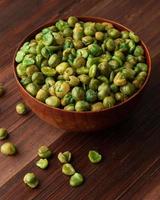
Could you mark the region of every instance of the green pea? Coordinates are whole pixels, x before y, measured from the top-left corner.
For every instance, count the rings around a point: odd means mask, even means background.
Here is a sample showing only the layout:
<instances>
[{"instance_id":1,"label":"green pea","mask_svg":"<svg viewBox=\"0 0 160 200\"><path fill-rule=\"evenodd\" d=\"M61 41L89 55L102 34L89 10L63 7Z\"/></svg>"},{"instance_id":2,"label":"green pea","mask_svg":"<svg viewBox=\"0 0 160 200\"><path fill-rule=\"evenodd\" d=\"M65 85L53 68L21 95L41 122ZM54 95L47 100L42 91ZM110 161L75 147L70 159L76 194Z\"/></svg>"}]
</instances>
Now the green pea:
<instances>
[{"instance_id":1,"label":"green pea","mask_svg":"<svg viewBox=\"0 0 160 200\"><path fill-rule=\"evenodd\" d=\"M45 100L46 100L48 96L48 92L45 90L44 89L40 89L37 93L36 98L37 99L40 101L45 102Z\"/></svg>"},{"instance_id":2,"label":"green pea","mask_svg":"<svg viewBox=\"0 0 160 200\"><path fill-rule=\"evenodd\" d=\"M70 111L74 111L75 109L75 105L73 104L68 104L68 105L64 107L64 110Z\"/></svg>"},{"instance_id":3,"label":"green pea","mask_svg":"<svg viewBox=\"0 0 160 200\"><path fill-rule=\"evenodd\" d=\"M111 38L115 39L119 37L120 37L120 33L117 29L113 28L109 29L108 30L108 34Z\"/></svg>"},{"instance_id":4,"label":"green pea","mask_svg":"<svg viewBox=\"0 0 160 200\"><path fill-rule=\"evenodd\" d=\"M135 76L135 71L132 69L128 69L124 68L123 70L122 68L122 73L126 79L133 80Z\"/></svg>"},{"instance_id":5,"label":"green pea","mask_svg":"<svg viewBox=\"0 0 160 200\"><path fill-rule=\"evenodd\" d=\"M132 64L135 65L137 62L137 58L136 57L132 55L128 55L127 57L127 61Z\"/></svg>"},{"instance_id":6,"label":"green pea","mask_svg":"<svg viewBox=\"0 0 160 200\"><path fill-rule=\"evenodd\" d=\"M88 57L89 53L88 49L84 48L80 49L78 49L77 52L77 57L81 57L86 58Z\"/></svg>"},{"instance_id":7,"label":"green pea","mask_svg":"<svg viewBox=\"0 0 160 200\"><path fill-rule=\"evenodd\" d=\"M128 44L129 48L129 53L132 53L135 49L136 45L134 41L132 40L130 40Z\"/></svg>"},{"instance_id":8,"label":"green pea","mask_svg":"<svg viewBox=\"0 0 160 200\"><path fill-rule=\"evenodd\" d=\"M25 184L31 188L36 188L38 186L39 182L39 181L35 174L33 173L28 173L24 176L23 180Z\"/></svg>"},{"instance_id":9,"label":"green pea","mask_svg":"<svg viewBox=\"0 0 160 200\"><path fill-rule=\"evenodd\" d=\"M85 24L84 31L85 35L90 36L94 36L96 31L95 26L95 24L91 22L86 22Z\"/></svg>"},{"instance_id":10,"label":"green pea","mask_svg":"<svg viewBox=\"0 0 160 200\"><path fill-rule=\"evenodd\" d=\"M79 101L77 101L75 105L75 110L78 112L84 111L88 111L90 108L90 107L89 103L83 100Z\"/></svg>"},{"instance_id":11,"label":"green pea","mask_svg":"<svg viewBox=\"0 0 160 200\"><path fill-rule=\"evenodd\" d=\"M23 115L27 113L27 109L24 103L18 103L16 106L16 112L21 115Z\"/></svg>"},{"instance_id":12,"label":"green pea","mask_svg":"<svg viewBox=\"0 0 160 200\"><path fill-rule=\"evenodd\" d=\"M41 89L46 91L47 93L49 90L49 86L46 84L44 84Z\"/></svg>"},{"instance_id":13,"label":"green pea","mask_svg":"<svg viewBox=\"0 0 160 200\"><path fill-rule=\"evenodd\" d=\"M72 96L71 92L67 93L61 100L61 104L62 106L66 106L66 105L74 103L74 100Z\"/></svg>"},{"instance_id":14,"label":"green pea","mask_svg":"<svg viewBox=\"0 0 160 200\"><path fill-rule=\"evenodd\" d=\"M43 44L48 46L52 44L53 40L53 36L50 32L46 32L48 33L45 33L42 37Z\"/></svg>"},{"instance_id":15,"label":"green pea","mask_svg":"<svg viewBox=\"0 0 160 200\"><path fill-rule=\"evenodd\" d=\"M86 60L82 57L79 57L75 58L75 59L73 63L73 66L76 68L81 68L79 67L85 66Z\"/></svg>"},{"instance_id":16,"label":"green pea","mask_svg":"<svg viewBox=\"0 0 160 200\"><path fill-rule=\"evenodd\" d=\"M73 42L75 49L80 49L84 47L82 46L84 46L82 41L80 40L74 40Z\"/></svg>"},{"instance_id":17,"label":"green pea","mask_svg":"<svg viewBox=\"0 0 160 200\"><path fill-rule=\"evenodd\" d=\"M73 30L71 28L67 28L63 30L63 36L66 37L71 37L73 33Z\"/></svg>"},{"instance_id":18,"label":"green pea","mask_svg":"<svg viewBox=\"0 0 160 200\"><path fill-rule=\"evenodd\" d=\"M56 33L58 32L54 32L53 35L57 45L63 45L64 44L64 40L65 40L62 33L60 32ZM64 31L64 30L63 29L63 31Z\"/></svg>"},{"instance_id":19,"label":"green pea","mask_svg":"<svg viewBox=\"0 0 160 200\"><path fill-rule=\"evenodd\" d=\"M102 155L96 151L94 150L90 150L88 154L88 157L91 163L99 163L102 159Z\"/></svg>"},{"instance_id":20,"label":"green pea","mask_svg":"<svg viewBox=\"0 0 160 200\"><path fill-rule=\"evenodd\" d=\"M63 163L67 163L71 161L71 152L67 151L63 152L64 153L60 152L58 155L58 159L61 163L65 164Z\"/></svg>"},{"instance_id":21,"label":"green pea","mask_svg":"<svg viewBox=\"0 0 160 200\"><path fill-rule=\"evenodd\" d=\"M69 82L70 86L78 86L80 82L79 78L78 78L75 76L69 76Z\"/></svg>"},{"instance_id":22,"label":"green pea","mask_svg":"<svg viewBox=\"0 0 160 200\"><path fill-rule=\"evenodd\" d=\"M36 60L36 64L39 68L41 65L41 64L43 57L41 54L37 54L39 55L36 55L35 60Z\"/></svg>"},{"instance_id":23,"label":"green pea","mask_svg":"<svg viewBox=\"0 0 160 200\"><path fill-rule=\"evenodd\" d=\"M95 102L97 99L97 94L94 90L90 89L86 91L86 100L91 103Z\"/></svg>"},{"instance_id":24,"label":"green pea","mask_svg":"<svg viewBox=\"0 0 160 200\"><path fill-rule=\"evenodd\" d=\"M95 35L96 40L101 41L103 41L104 37L104 33L102 32L96 32Z\"/></svg>"},{"instance_id":25,"label":"green pea","mask_svg":"<svg viewBox=\"0 0 160 200\"><path fill-rule=\"evenodd\" d=\"M102 102L98 102L91 105L91 111L99 111L104 109L104 106Z\"/></svg>"},{"instance_id":26,"label":"green pea","mask_svg":"<svg viewBox=\"0 0 160 200\"><path fill-rule=\"evenodd\" d=\"M0 150L2 154L7 156L11 156L15 154L16 154L17 150L16 151L16 146L10 142L5 142L7 143L2 144L0 148Z\"/></svg>"},{"instance_id":27,"label":"green pea","mask_svg":"<svg viewBox=\"0 0 160 200\"><path fill-rule=\"evenodd\" d=\"M144 63L145 61L145 57L143 55L139 55L138 57L137 55L137 61L141 63Z\"/></svg>"},{"instance_id":28,"label":"green pea","mask_svg":"<svg viewBox=\"0 0 160 200\"><path fill-rule=\"evenodd\" d=\"M114 70L118 68L119 66L119 62L118 62L115 60L110 60L108 63L112 70Z\"/></svg>"},{"instance_id":29,"label":"green pea","mask_svg":"<svg viewBox=\"0 0 160 200\"><path fill-rule=\"evenodd\" d=\"M127 83L126 79L123 74L122 72L118 72L114 78L114 80L113 81L116 86L122 86L126 84Z\"/></svg>"},{"instance_id":30,"label":"green pea","mask_svg":"<svg viewBox=\"0 0 160 200\"><path fill-rule=\"evenodd\" d=\"M77 68L76 71L77 74L88 74L89 73L89 69L86 67L79 67L81 68Z\"/></svg>"},{"instance_id":31,"label":"green pea","mask_svg":"<svg viewBox=\"0 0 160 200\"><path fill-rule=\"evenodd\" d=\"M46 169L48 166L48 160L46 159L40 159L36 162L36 166L40 168L41 169Z\"/></svg>"},{"instance_id":32,"label":"green pea","mask_svg":"<svg viewBox=\"0 0 160 200\"><path fill-rule=\"evenodd\" d=\"M64 165L63 163L62 169L62 173L68 176L70 176L74 174L75 174L75 170L71 164L67 163L65 163Z\"/></svg>"},{"instance_id":33,"label":"green pea","mask_svg":"<svg viewBox=\"0 0 160 200\"><path fill-rule=\"evenodd\" d=\"M123 93L120 92L116 92L118 93L115 93L115 97L116 101L124 102L122 101L124 101L126 97Z\"/></svg>"},{"instance_id":34,"label":"green pea","mask_svg":"<svg viewBox=\"0 0 160 200\"><path fill-rule=\"evenodd\" d=\"M94 78L96 76L97 70L97 66L95 64L91 66L89 70L89 76L90 78Z\"/></svg>"},{"instance_id":35,"label":"green pea","mask_svg":"<svg viewBox=\"0 0 160 200\"><path fill-rule=\"evenodd\" d=\"M34 72L38 72L39 70L37 66L35 65L31 65L26 68L26 73L28 76L32 76Z\"/></svg>"},{"instance_id":36,"label":"green pea","mask_svg":"<svg viewBox=\"0 0 160 200\"><path fill-rule=\"evenodd\" d=\"M89 76L85 74L82 74L78 76L79 79L81 83L88 85L90 81L90 80Z\"/></svg>"},{"instance_id":37,"label":"green pea","mask_svg":"<svg viewBox=\"0 0 160 200\"><path fill-rule=\"evenodd\" d=\"M85 92L84 92L83 88L77 86L73 88L72 91L72 95L73 99L77 101L82 100L83 100L85 96Z\"/></svg>"},{"instance_id":38,"label":"green pea","mask_svg":"<svg viewBox=\"0 0 160 200\"><path fill-rule=\"evenodd\" d=\"M63 31L65 28L69 27L68 23L62 20L58 20L55 25L56 27L59 31Z\"/></svg>"},{"instance_id":39,"label":"green pea","mask_svg":"<svg viewBox=\"0 0 160 200\"><path fill-rule=\"evenodd\" d=\"M110 39L107 40L106 44L105 44L108 51L114 51L115 47L115 45L114 40L110 38Z\"/></svg>"},{"instance_id":40,"label":"green pea","mask_svg":"<svg viewBox=\"0 0 160 200\"><path fill-rule=\"evenodd\" d=\"M55 81L53 77L47 77L45 80L46 85L50 86L54 86L55 85Z\"/></svg>"},{"instance_id":41,"label":"green pea","mask_svg":"<svg viewBox=\"0 0 160 200\"><path fill-rule=\"evenodd\" d=\"M109 96L105 97L103 100L103 104L105 108L110 108L114 106L116 102L114 98L115 97Z\"/></svg>"},{"instance_id":42,"label":"green pea","mask_svg":"<svg viewBox=\"0 0 160 200\"><path fill-rule=\"evenodd\" d=\"M65 70L69 67L69 64L67 62L64 62L60 63L60 64L56 66L56 70L59 74L63 74Z\"/></svg>"},{"instance_id":43,"label":"green pea","mask_svg":"<svg viewBox=\"0 0 160 200\"><path fill-rule=\"evenodd\" d=\"M83 44L87 46L91 44L93 41L93 37L89 36L86 36L82 38L82 40Z\"/></svg>"},{"instance_id":44,"label":"green pea","mask_svg":"<svg viewBox=\"0 0 160 200\"><path fill-rule=\"evenodd\" d=\"M99 100L103 100L106 96L110 94L110 88L108 84L106 83L102 83L98 88L98 98Z\"/></svg>"},{"instance_id":45,"label":"green pea","mask_svg":"<svg viewBox=\"0 0 160 200\"><path fill-rule=\"evenodd\" d=\"M76 17L72 16L70 16L67 21L69 26L73 28L78 21L78 19Z\"/></svg>"},{"instance_id":46,"label":"green pea","mask_svg":"<svg viewBox=\"0 0 160 200\"><path fill-rule=\"evenodd\" d=\"M119 57L114 55L112 58L114 60L116 60L119 64L121 67L123 65L123 61L122 61L120 57L119 59Z\"/></svg>"},{"instance_id":47,"label":"green pea","mask_svg":"<svg viewBox=\"0 0 160 200\"><path fill-rule=\"evenodd\" d=\"M123 39L128 39L129 37L129 32L127 31L121 31L121 35Z\"/></svg>"},{"instance_id":48,"label":"green pea","mask_svg":"<svg viewBox=\"0 0 160 200\"><path fill-rule=\"evenodd\" d=\"M99 64L98 67L99 70L101 74L106 76L107 77L108 77L111 71L111 68L108 62L103 62Z\"/></svg>"},{"instance_id":49,"label":"green pea","mask_svg":"<svg viewBox=\"0 0 160 200\"><path fill-rule=\"evenodd\" d=\"M35 62L34 58L32 54L27 54L24 58L22 62L22 65L25 66L33 65Z\"/></svg>"},{"instance_id":50,"label":"green pea","mask_svg":"<svg viewBox=\"0 0 160 200\"><path fill-rule=\"evenodd\" d=\"M7 129L3 128L0 128L0 140L3 140L7 138L8 134L8 133Z\"/></svg>"},{"instance_id":51,"label":"green pea","mask_svg":"<svg viewBox=\"0 0 160 200\"><path fill-rule=\"evenodd\" d=\"M37 93L39 88L38 87L35 83L30 83L26 86L26 90L29 92L30 95L35 96L36 96Z\"/></svg>"},{"instance_id":52,"label":"green pea","mask_svg":"<svg viewBox=\"0 0 160 200\"><path fill-rule=\"evenodd\" d=\"M45 80L44 77L43 73L41 72L34 72L32 76L32 82L36 84L43 84Z\"/></svg>"},{"instance_id":53,"label":"green pea","mask_svg":"<svg viewBox=\"0 0 160 200\"><path fill-rule=\"evenodd\" d=\"M52 54L54 55L51 55L48 61L48 65L51 67L55 67L59 64L61 60L59 56L56 54Z\"/></svg>"},{"instance_id":54,"label":"green pea","mask_svg":"<svg viewBox=\"0 0 160 200\"><path fill-rule=\"evenodd\" d=\"M134 51L134 55L136 56L139 56L144 54L144 50L142 46L138 45L138 47L137 45Z\"/></svg>"},{"instance_id":55,"label":"green pea","mask_svg":"<svg viewBox=\"0 0 160 200\"><path fill-rule=\"evenodd\" d=\"M23 59L25 55L26 54L22 51L18 51L16 55L16 58L15 59L17 63L23 62L22 61Z\"/></svg>"},{"instance_id":56,"label":"green pea","mask_svg":"<svg viewBox=\"0 0 160 200\"><path fill-rule=\"evenodd\" d=\"M97 44L90 44L88 47L89 52L93 55L96 56L98 56L102 54L102 48Z\"/></svg>"},{"instance_id":57,"label":"green pea","mask_svg":"<svg viewBox=\"0 0 160 200\"><path fill-rule=\"evenodd\" d=\"M99 85L100 85L100 81L96 79L92 78L90 81L89 86L89 88L95 91L97 90Z\"/></svg>"},{"instance_id":58,"label":"green pea","mask_svg":"<svg viewBox=\"0 0 160 200\"><path fill-rule=\"evenodd\" d=\"M48 97L45 101L46 104L52 107L58 108L60 105L60 99L58 97L54 96L49 96L51 97Z\"/></svg>"},{"instance_id":59,"label":"green pea","mask_svg":"<svg viewBox=\"0 0 160 200\"><path fill-rule=\"evenodd\" d=\"M49 77L54 76L56 75L56 70L47 66L43 66L42 68L41 66L41 72L46 76L51 76Z\"/></svg>"},{"instance_id":60,"label":"green pea","mask_svg":"<svg viewBox=\"0 0 160 200\"><path fill-rule=\"evenodd\" d=\"M69 67L64 71L64 72L63 76L65 80L69 80L69 77L74 74L74 72L73 68Z\"/></svg>"},{"instance_id":61,"label":"green pea","mask_svg":"<svg viewBox=\"0 0 160 200\"><path fill-rule=\"evenodd\" d=\"M17 65L16 70L18 77L20 78L24 76L26 76L26 66L25 66L21 63Z\"/></svg>"},{"instance_id":62,"label":"green pea","mask_svg":"<svg viewBox=\"0 0 160 200\"><path fill-rule=\"evenodd\" d=\"M62 98L70 91L70 86L68 82L64 81L62 82L57 85L55 85L55 93L57 97Z\"/></svg>"},{"instance_id":63,"label":"green pea","mask_svg":"<svg viewBox=\"0 0 160 200\"><path fill-rule=\"evenodd\" d=\"M44 146L41 146L38 150L38 156L41 158L47 158L51 157L52 153L50 149L46 146L42 145Z\"/></svg>"},{"instance_id":64,"label":"green pea","mask_svg":"<svg viewBox=\"0 0 160 200\"><path fill-rule=\"evenodd\" d=\"M127 83L127 84L121 87L120 88L121 93L122 93L127 96L131 96L135 91L135 86L131 83Z\"/></svg>"},{"instance_id":65,"label":"green pea","mask_svg":"<svg viewBox=\"0 0 160 200\"><path fill-rule=\"evenodd\" d=\"M72 187L76 187L80 185L84 182L84 180L83 176L79 173L76 172L74 175L72 175L69 182Z\"/></svg>"},{"instance_id":66,"label":"green pea","mask_svg":"<svg viewBox=\"0 0 160 200\"><path fill-rule=\"evenodd\" d=\"M130 40L131 38L134 42L138 43L139 41L139 37L133 32L129 32L129 34Z\"/></svg>"},{"instance_id":67,"label":"green pea","mask_svg":"<svg viewBox=\"0 0 160 200\"><path fill-rule=\"evenodd\" d=\"M110 86L111 91L114 93L118 92L119 88L120 87L116 86L113 82Z\"/></svg>"},{"instance_id":68,"label":"green pea","mask_svg":"<svg viewBox=\"0 0 160 200\"><path fill-rule=\"evenodd\" d=\"M148 72L146 71L148 71L148 67L147 64L143 63L139 63L135 66L138 67L140 71Z\"/></svg>"},{"instance_id":69,"label":"green pea","mask_svg":"<svg viewBox=\"0 0 160 200\"><path fill-rule=\"evenodd\" d=\"M139 73L136 77L134 81L132 82L136 88L139 88L137 89L141 88L146 78L147 74L147 73L142 71L142 72Z\"/></svg>"},{"instance_id":70,"label":"green pea","mask_svg":"<svg viewBox=\"0 0 160 200\"><path fill-rule=\"evenodd\" d=\"M73 38L75 41L80 40L81 40L84 34L83 29L83 27L78 23L76 23L74 28L73 31Z\"/></svg>"}]
</instances>

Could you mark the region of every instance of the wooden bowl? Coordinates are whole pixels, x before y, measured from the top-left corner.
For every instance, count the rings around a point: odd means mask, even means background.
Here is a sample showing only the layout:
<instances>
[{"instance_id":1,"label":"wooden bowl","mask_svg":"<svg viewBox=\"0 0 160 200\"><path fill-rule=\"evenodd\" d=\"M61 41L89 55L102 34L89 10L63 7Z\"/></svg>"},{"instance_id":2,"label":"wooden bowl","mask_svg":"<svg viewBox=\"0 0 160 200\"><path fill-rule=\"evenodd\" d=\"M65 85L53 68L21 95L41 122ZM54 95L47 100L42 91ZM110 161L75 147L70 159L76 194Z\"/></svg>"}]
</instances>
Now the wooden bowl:
<instances>
[{"instance_id":1,"label":"wooden bowl","mask_svg":"<svg viewBox=\"0 0 160 200\"><path fill-rule=\"evenodd\" d=\"M52 23L46 24L42 26L35 30L29 35L19 44L14 57L14 75L20 92L24 100L33 112L43 120L55 127L66 130L68 132L85 132L101 130L115 125L126 118L134 110L139 98L140 98L148 82L150 76L151 70L151 60L149 52L145 44L141 40L141 44L145 51L146 61L148 65L148 74L146 79L142 87L133 95L124 102L118 104L111 108L100 111L94 112L89 111L87 112L78 112L66 111L62 109L52 108L32 97L23 87L20 83L16 73L16 66L15 57L18 50L22 45L26 41L30 39L43 28L52 25L54 21ZM104 22L108 22L113 24L117 29L121 30L125 30L132 31L124 26L114 21L102 18L94 17L77 17L82 21Z\"/></svg>"}]
</instances>

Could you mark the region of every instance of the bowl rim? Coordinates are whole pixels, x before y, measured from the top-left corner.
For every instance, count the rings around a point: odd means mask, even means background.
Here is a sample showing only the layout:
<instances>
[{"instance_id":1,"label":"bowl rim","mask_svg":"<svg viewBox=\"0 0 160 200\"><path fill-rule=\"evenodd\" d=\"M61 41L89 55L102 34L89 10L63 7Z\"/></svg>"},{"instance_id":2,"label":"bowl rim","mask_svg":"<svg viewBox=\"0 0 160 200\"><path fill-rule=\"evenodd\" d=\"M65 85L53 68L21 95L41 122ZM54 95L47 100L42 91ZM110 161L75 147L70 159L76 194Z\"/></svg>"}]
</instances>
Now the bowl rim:
<instances>
[{"instance_id":1,"label":"bowl rim","mask_svg":"<svg viewBox=\"0 0 160 200\"><path fill-rule=\"evenodd\" d=\"M21 40L18 44L16 49L14 53L13 60L13 70L14 76L18 85L23 91L26 95L27 95L34 101L42 106L46 107L53 110L65 113L84 114L102 113L108 111L114 110L120 107L121 107L127 103L131 102L135 97L139 95L146 86L149 81L151 74L152 67L151 63L151 59L150 54L148 48L143 41L143 40L140 39L140 43L143 47L145 51L146 60L147 60L148 69L147 76L143 84L140 89L137 90L134 94L124 101L117 104L110 108L106 108L102 110L96 111L79 111L81 112L74 111L70 111L59 108L50 107L50 106L38 100L27 92L21 84L17 75L16 71L16 67L17 63L16 63L15 59L17 52L20 48L24 42L28 41L28 39L30 39L41 30L46 27L53 25L57 20L65 20L69 17L67 16L59 18L60 17L55 17L52 21L52 22L45 23L41 25L34 29ZM95 21L98 23L107 22L112 24L114 25L112 26L119 27L124 30L130 31L134 32L131 29L120 23L116 21L105 18L100 17L88 16L76 16L79 20L84 21Z\"/></svg>"}]
</instances>

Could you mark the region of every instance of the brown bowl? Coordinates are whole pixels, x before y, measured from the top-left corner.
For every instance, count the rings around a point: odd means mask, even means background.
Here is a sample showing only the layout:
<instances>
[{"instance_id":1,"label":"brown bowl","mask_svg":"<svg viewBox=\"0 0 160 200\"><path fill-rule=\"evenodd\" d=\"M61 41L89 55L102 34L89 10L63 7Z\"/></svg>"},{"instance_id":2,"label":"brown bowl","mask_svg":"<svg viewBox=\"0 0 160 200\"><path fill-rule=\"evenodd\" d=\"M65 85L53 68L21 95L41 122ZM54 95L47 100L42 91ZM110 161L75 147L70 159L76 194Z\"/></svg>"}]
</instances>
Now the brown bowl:
<instances>
[{"instance_id":1,"label":"brown bowl","mask_svg":"<svg viewBox=\"0 0 160 200\"><path fill-rule=\"evenodd\" d=\"M146 79L142 87L132 96L126 100L126 101L116 105L114 107L100 111L94 112L89 111L87 112L82 112L66 111L62 109L52 108L33 97L26 91L20 83L16 73L16 68L15 55L14 58L14 75L20 92L24 100L34 113L38 116L43 120L57 128L63 129L69 132L83 132L94 131L108 128L115 125L126 118L130 113L134 110L139 98L140 98L149 79L151 71L151 60L149 52L145 44L141 40L141 44L145 51L146 61L148 65L148 74ZM117 29L121 30L125 30L132 31L124 26L114 21L102 18L96 17L77 17L82 21L106 22L112 23ZM29 35L19 44L15 54L25 41L30 39L43 28L52 25L54 21L52 23L46 24L42 26L35 30Z\"/></svg>"}]
</instances>

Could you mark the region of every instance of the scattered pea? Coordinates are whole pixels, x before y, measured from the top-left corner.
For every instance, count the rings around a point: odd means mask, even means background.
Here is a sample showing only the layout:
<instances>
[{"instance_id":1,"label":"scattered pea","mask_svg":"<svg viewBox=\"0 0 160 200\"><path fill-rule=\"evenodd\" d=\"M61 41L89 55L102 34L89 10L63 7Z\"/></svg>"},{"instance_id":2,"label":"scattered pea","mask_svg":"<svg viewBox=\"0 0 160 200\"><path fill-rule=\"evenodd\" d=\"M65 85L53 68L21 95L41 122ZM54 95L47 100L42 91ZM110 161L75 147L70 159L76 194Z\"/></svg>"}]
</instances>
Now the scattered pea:
<instances>
[{"instance_id":1,"label":"scattered pea","mask_svg":"<svg viewBox=\"0 0 160 200\"><path fill-rule=\"evenodd\" d=\"M88 154L88 156L89 160L93 163L99 163L102 159L102 155L96 151L94 150L90 150Z\"/></svg>"},{"instance_id":2,"label":"scattered pea","mask_svg":"<svg viewBox=\"0 0 160 200\"><path fill-rule=\"evenodd\" d=\"M2 144L1 149L0 149L2 154L6 155L7 156L11 156L15 154L16 154L17 150L16 151L16 146L10 142L5 142L7 143Z\"/></svg>"},{"instance_id":3,"label":"scattered pea","mask_svg":"<svg viewBox=\"0 0 160 200\"><path fill-rule=\"evenodd\" d=\"M42 169L46 169L48 166L48 160L46 159L40 159L36 162L36 166Z\"/></svg>"},{"instance_id":4,"label":"scattered pea","mask_svg":"<svg viewBox=\"0 0 160 200\"><path fill-rule=\"evenodd\" d=\"M7 129L3 128L0 128L0 140L3 140L7 138L8 134L8 133Z\"/></svg>"},{"instance_id":5,"label":"scattered pea","mask_svg":"<svg viewBox=\"0 0 160 200\"><path fill-rule=\"evenodd\" d=\"M81 174L76 172L76 173L71 176L69 181L70 185L70 186L75 187L79 186L84 182L84 178Z\"/></svg>"},{"instance_id":6,"label":"scattered pea","mask_svg":"<svg viewBox=\"0 0 160 200\"><path fill-rule=\"evenodd\" d=\"M42 145L44 146L42 146L38 149L38 153L39 157L43 158L47 158L51 157L52 153L50 149L46 146Z\"/></svg>"},{"instance_id":7,"label":"scattered pea","mask_svg":"<svg viewBox=\"0 0 160 200\"><path fill-rule=\"evenodd\" d=\"M63 163L62 169L62 173L69 176L73 175L75 172L75 170L71 164L67 163L65 163L64 165Z\"/></svg>"},{"instance_id":8,"label":"scattered pea","mask_svg":"<svg viewBox=\"0 0 160 200\"><path fill-rule=\"evenodd\" d=\"M27 173L24 177L23 179L24 183L30 187L31 188L36 188L38 186L39 182L39 181L35 174L33 173Z\"/></svg>"},{"instance_id":9,"label":"scattered pea","mask_svg":"<svg viewBox=\"0 0 160 200\"><path fill-rule=\"evenodd\" d=\"M24 103L18 103L16 106L16 112L21 115L23 115L27 113L27 109Z\"/></svg>"},{"instance_id":10,"label":"scattered pea","mask_svg":"<svg viewBox=\"0 0 160 200\"><path fill-rule=\"evenodd\" d=\"M66 163L70 162L71 158L71 152L67 151L62 153L61 151L58 155L58 160L62 163Z\"/></svg>"}]
</instances>

